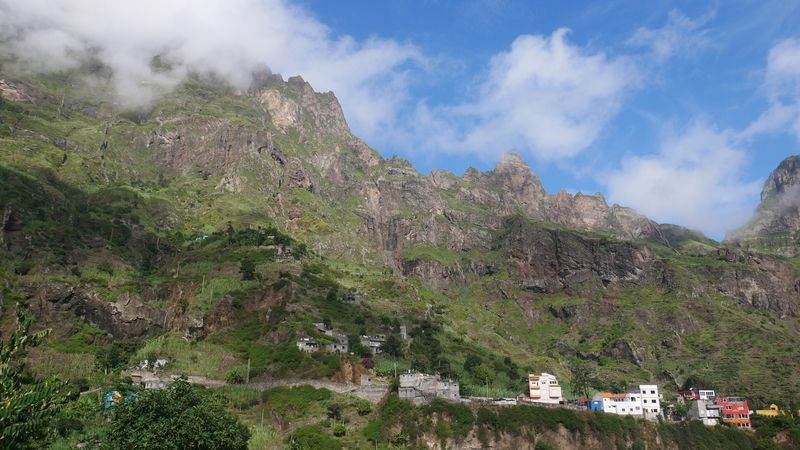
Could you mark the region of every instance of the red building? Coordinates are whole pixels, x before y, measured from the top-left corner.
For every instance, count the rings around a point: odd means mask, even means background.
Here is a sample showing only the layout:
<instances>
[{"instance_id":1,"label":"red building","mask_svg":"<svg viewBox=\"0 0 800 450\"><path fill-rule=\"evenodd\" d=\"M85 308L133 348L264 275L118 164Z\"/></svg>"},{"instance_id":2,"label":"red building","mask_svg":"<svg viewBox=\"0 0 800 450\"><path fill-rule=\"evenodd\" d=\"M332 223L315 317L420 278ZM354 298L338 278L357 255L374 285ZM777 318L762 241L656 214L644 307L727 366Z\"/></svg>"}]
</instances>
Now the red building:
<instances>
[{"instance_id":1,"label":"red building","mask_svg":"<svg viewBox=\"0 0 800 450\"><path fill-rule=\"evenodd\" d=\"M716 399L715 404L719 405L720 407L721 418L724 423L734 423L738 428L747 429L752 429L750 417L750 413L747 401L740 397L721 397Z\"/></svg>"}]
</instances>

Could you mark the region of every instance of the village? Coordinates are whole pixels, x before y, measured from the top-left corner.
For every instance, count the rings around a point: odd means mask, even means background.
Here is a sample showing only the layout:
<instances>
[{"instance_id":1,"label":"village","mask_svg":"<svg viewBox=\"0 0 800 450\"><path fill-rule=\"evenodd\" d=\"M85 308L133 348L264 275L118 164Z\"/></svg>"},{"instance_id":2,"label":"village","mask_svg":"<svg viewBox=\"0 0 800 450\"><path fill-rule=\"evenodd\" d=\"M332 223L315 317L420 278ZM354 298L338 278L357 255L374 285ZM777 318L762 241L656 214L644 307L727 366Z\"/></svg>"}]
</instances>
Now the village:
<instances>
[{"instance_id":1,"label":"village","mask_svg":"<svg viewBox=\"0 0 800 450\"><path fill-rule=\"evenodd\" d=\"M398 380L397 393L400 399L420 405L438 398L449 402L499 406L524 405L567 408L575 410L589 410L653 421L660 420L698 420L709 427L725 423L740 429L753 430L751 416L755 414L773 417L794 412L781 410L774 404L765 410L751 410L744 397L719 395L713 390L691 388L666 398L657 385L645 384L632 386L624 393L598 392L591 397L570 400L565 398L557 376L546 372L528 374L528 391L511 398L495 398L487 396L461 396L459 382L441 377L438 373L430 374L412 370L392 374ZM354 382L339 383L331 381L306 379L272 380L267 383L245 381L246 385L265 389L277 386L290 386L309 385L319 388L323 387L339 393L347 393L378 404L391 392L390 381L384 376L363 374ZM312 323L316 331L330 338L325 342L309 337L300 337L295 343L298 349L307 353L322 351L343 356L349 354L349 341L346 334L328 327L325 323ZM170 362L166 358L160 357L153 362L143 361L138 367L121 373L131 377L132 382L148 389L163 389L177 379L176 375L158 374ZM373 356L382 355L387 335L360 335L360 344L370 349ZM224 381L189 375L188 382L211 387L226 385ZM410 340L405 325L400 325L400 336L403 341ZM115 403L118 397L112 392L107 395L107 404ZM686 413L677 413L678 408Z\"/></svg>"}]
</instances>

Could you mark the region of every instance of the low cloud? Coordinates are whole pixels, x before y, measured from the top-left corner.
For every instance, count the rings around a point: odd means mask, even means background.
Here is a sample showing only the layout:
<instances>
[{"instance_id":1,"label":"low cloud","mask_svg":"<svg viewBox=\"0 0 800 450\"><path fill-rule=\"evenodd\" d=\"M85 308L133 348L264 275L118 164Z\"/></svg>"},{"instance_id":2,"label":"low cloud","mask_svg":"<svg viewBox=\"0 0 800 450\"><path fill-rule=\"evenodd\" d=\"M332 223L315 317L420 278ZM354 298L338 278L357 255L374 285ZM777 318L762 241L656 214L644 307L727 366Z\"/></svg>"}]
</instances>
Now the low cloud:
<instances>
[{"instance_id":1,"label":"low cloud","mask_svg":"<svg viewBox=\"0 0 800 450\"><path fill-rule=\"evenodd\" d=\"M530 154L542 160L552 160L572 157L588 147L599 137L604 127L618 112L628 90L639 84L640 76L632 61L626 57L610 58L601 52L595 52L570 44L567 39L568 29L559 29L550 36L526 35L516 38L509 51L494 56L489 63L487 74L475 87L473 100L453 107L429 108L423 104L418 109L418 124L423 147L443 150L450 153L469 153L495 158L500 154L511 149Z\"/></svg>"},{"instance_id":2,"label":"low cloud","mask_svg":"<svg viewBox=\"0 0 800 450\"><path fill-rule=\"evenodd\" d=\"M682 134L672 134L665 140L657 154L646 156L629 156L622 161L621 168L600 180L608 189L609 201L632 207L658 222L676 223L693 229L699 229L716 238L721 238L727 230L740 226L752 216L752 206L748 206L747 200L758 195L763 182L748 182L743 179L743 170L748 163L747 152L737 146L733 131L717 131L701 122L695 122Z\"/></svg>"},{"instance_id":3,"label":"low cloud","mask_svg":"<svg viewBox=\"0 0 800 450\"><path fill-rule=\"evenodd\" d=\"M154 86L168 89L182 80L189 71L217 74L237 86L246 86L253 71L267 65L286 76L301 75L319 91L333 90L339 95L353 127L368 135L393 120L399 103L406 100L407 84L404 64L421 62L423 58L417 48L389 40L373 39L360 43L349 37L333 38L329 29L301 9L281 0L230 0L226 2L211 0L142 0L138 2L111 2L104 0L32 0L18 1L0 0L0 41L5 49L26 60L40 70L55 71L73 68L90 58L98 59L113 71L113 80L124 101L133 106L141 106L152 100ZM149 65L156 54L170 64L171 70L154 72Z\"/></svg>"}]
</instances>

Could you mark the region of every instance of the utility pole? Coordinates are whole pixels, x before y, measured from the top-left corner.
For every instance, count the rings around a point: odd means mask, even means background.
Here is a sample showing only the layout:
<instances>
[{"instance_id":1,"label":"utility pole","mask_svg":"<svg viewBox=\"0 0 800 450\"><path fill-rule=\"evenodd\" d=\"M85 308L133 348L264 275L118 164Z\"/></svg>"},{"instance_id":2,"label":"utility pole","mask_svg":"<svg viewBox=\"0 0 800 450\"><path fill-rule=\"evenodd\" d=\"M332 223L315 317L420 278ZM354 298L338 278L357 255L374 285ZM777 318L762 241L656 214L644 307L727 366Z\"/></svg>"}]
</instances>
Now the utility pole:
<instances>
[{"instance_id":1,"label":"utility pole","mask_svg":"<svg viewBox=\"0 0 800 450\"><path fill-rule=\"evenodd\" d=\"M248 362L246 376L246 384L249 384L249 376L251 363L251 359L249 358L248 357ZM262 416L262 420L263 422L263 418ZM262 414L263 416L263 411Z\"/></svg>"}]
</instances>

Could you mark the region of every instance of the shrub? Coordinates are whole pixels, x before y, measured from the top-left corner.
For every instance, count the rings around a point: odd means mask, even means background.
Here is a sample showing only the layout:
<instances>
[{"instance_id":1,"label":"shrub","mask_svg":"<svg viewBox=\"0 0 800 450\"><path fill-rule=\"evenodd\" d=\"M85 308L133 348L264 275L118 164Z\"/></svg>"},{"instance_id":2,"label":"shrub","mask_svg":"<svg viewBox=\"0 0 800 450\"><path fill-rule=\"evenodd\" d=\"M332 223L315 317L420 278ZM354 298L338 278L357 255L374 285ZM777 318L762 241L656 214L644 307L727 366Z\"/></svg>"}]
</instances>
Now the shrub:
<instances>
[{"instance_id":1,"label":"shrub","mask_svg":"<svg viewBox=\"0 0 800 450\"><path fill-rule=\"evenodd\" d=\"M109 275L113 276L114 274L114 267L112 263L107 260L104 260L97 264L97 270L107 273Z\"/></svg>"},{"instance_id":2,"label":"shrub","mask_svg":"<svg viewBox=\"0 0 800 450\"><path fill-rule=\"evenodd\" d=\"M229 370L225 375L225 379L228 384L242 384L245 380L245 376L246 368L242 366L238 366Z\"/></svg>"},{"instance_id":3,"label":"shrub","mask_svg":"<svg viewBox=\"0 0 800 450\"><path fill-rule=\"evenodd\" d=\"M338 425L334 427L333 431L333 435L337 437L341 437L345 435L347 431L347 428L343 425Z\"/></svg>"}]
</instances>

